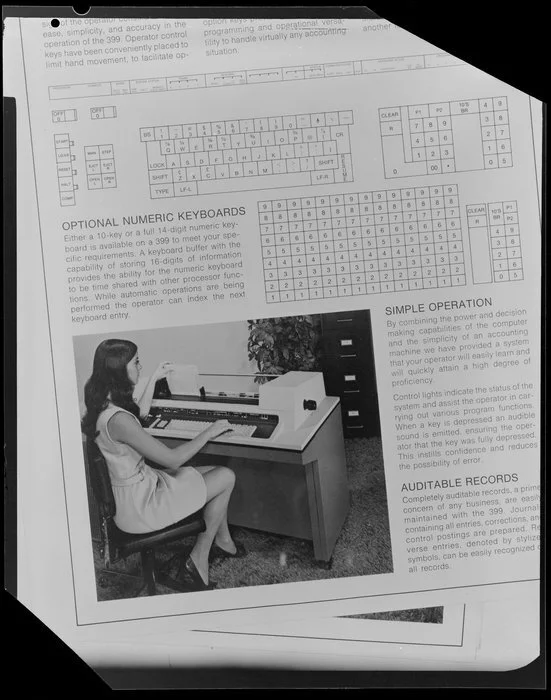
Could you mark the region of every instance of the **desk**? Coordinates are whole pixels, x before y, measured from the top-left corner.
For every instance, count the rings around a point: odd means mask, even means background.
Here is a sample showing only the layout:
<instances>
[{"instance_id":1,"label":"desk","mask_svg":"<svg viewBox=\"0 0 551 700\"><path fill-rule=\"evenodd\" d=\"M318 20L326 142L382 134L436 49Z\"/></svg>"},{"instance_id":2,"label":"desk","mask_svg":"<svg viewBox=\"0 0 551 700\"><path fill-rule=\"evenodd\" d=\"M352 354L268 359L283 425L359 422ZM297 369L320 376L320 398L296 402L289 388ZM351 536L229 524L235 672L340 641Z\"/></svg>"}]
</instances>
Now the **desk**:
<instances>
[{"instance_id":1,"label":"desk","mask_svg":"<svg viewBox=\"0 0 551 700\"><path fill-rule=\"evenodd\" d=\"M232 525L310 540L313 542L315 560L329 562L337 539L349 510L349 496L340 407L337 399L326 399L308 421L313 426L308 441L301 449L280 449L275 441L265 446L211 441L198 454L211 456L216 459L201 458L203 463L226 465L236 473L236 483L229 506L228 519ZM156 435L169 447L186 440Z\"/></svg>"}]
</instances>

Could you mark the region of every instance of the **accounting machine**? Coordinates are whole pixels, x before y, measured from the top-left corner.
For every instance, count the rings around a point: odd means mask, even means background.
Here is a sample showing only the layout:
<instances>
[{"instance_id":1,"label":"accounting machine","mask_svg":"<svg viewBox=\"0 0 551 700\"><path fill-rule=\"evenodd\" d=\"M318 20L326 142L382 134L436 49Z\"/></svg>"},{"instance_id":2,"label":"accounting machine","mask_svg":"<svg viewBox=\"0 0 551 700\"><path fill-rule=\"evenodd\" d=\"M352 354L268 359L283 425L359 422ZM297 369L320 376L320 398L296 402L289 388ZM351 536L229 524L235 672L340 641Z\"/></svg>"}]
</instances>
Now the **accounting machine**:
<instances>
[{"instance_id":1,"label":"accounting machine","mask_svg":"<svg viewBox=\"0 0 551 700\"><path fill-rule=\"evenodd\" d=\"M204 464L225 464L235 472L236 482L228 508L228 521L234 525L312 541L315 559L328 563L349 508L349 494L339 397L326 396L323 373L292 371L282 375L199 373L196 367L179 365L163 380L158 381L145 429L169 446L192 439L216 420L228 420L233 429L208 442L193 460L207 460Z\"/></svg>"},{"instance_id":2,"label":"accounting machine","mask_svg":"<svg viewBox=\"0 0 551 700\"><path fill-rule=\"evenodd\" d=\"M157 382L150 412L144 424L149 433L161 437L191 439L217 420L226 420L233 426L231 431L214 439L218 442L301 449L300 429L314 428L312 420L322 403L327 401L322 372L289 372L283 375L218 374L200 374L194 365L177 365L165 380ZM255 379L259 379L263 383L255 385Z\"/></svg>"}]
</instances>

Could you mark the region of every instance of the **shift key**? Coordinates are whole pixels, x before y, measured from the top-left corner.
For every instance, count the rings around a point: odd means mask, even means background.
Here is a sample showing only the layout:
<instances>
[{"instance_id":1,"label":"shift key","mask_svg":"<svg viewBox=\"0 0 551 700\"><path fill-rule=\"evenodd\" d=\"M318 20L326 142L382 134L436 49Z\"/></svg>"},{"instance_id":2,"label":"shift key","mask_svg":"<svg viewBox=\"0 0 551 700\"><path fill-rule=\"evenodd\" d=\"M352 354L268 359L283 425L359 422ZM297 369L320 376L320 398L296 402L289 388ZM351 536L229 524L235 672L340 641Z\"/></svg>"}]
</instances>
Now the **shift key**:
<instances>
[{"instance_id":1,"label":"shift key","mask_svg":"<svg viewBox=\"0 0 551 700\"><path fill-rule=\"evenodd\" d=\"M335 169L339 167L338 162L337 156L315 156L314 159L314 168L316 171L320 170Z\"/></svg>"}]
</instances>

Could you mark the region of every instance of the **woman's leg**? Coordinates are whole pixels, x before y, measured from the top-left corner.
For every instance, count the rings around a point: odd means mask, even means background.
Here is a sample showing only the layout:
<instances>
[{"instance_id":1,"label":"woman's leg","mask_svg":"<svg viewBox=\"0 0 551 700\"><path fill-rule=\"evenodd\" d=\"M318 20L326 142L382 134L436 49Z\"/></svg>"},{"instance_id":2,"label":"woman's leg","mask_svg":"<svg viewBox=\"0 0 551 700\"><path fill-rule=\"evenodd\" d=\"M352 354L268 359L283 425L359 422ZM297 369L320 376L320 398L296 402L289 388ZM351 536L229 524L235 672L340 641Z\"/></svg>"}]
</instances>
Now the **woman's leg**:
<instances>
[{"instance_id":1,"label":"woman's leg","mask_svg":"<svg viewBox=\"0 0 551 700\"><path fill-rule=\"evenodd\" d=\"M208 559L211 546L221 526L227 530L227 509L235 481L235 476L232 470L225 467L218 467L208 470L197 469L203 472L203 476L207 489L207 503L204 509L205 531L197 536L196 543L190 555L203 580L208 584Z\"/></svg>"},{"instance_id":2,"label":"woman's leg","mask_svg":"<svg viewBox=\"0 0 551 700\"><path fill-rule=\"evenodd\" d=\"M220 547L231 554L235 554L237 550L228 527L227 516L227 511L215 535L214 542ZM215 469L221 469L217 466L198 466L194 468L203 475Z\"/></svg>"}]
</instances>

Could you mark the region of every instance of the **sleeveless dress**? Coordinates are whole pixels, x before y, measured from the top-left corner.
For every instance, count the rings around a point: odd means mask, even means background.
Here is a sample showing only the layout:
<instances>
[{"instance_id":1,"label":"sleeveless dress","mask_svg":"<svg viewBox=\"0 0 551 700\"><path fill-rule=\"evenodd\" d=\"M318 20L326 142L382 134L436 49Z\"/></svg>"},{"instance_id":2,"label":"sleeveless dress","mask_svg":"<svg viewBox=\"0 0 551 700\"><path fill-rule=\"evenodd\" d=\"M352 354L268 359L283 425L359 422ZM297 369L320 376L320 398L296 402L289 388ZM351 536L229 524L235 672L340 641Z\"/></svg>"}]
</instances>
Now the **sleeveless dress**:
<instances>
[{"instance_id":1,"label":"sleeveless dress","mask_svg":"<svg viewBox=\"0 0 551 700\"><path fill-rule=\"evenodd\" d=\"M116 506L115 523L121 530L133 534L139 534L162 529L184 518L202 508L206 501L206 485L202 476L197 470L190 466L180 468L176 476L171 476L165 472L152 468L146 464L143 456L127 444L115 441L109 433L108 422L118 412L126 413L139 423L138 419L131 413L111 403L99 416L95 427L99 432L96 442L106 461L110 477Z\"/></svg>"}]
</instances>

